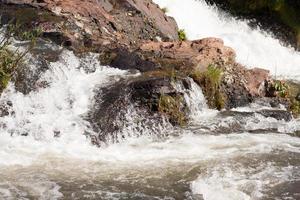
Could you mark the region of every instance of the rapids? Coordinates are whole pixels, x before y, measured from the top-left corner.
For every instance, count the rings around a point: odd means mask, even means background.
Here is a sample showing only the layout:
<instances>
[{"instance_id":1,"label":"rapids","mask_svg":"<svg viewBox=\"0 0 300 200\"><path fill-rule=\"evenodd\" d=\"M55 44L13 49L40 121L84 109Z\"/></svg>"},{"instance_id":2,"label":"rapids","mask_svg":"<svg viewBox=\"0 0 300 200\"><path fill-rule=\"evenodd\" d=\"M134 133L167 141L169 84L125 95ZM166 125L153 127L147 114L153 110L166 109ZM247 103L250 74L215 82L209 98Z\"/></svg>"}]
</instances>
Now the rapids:
<instances>
[{"instance_id":1,"label":"rapids","mask_svg":"<svg viewBox=\"0 0 300 200\"><path fill-rule=\"evenodd\" d=\"M25 95L16 91L12 82L1 97L0 103L12 105L8 116L0 117L0 199L137 199L196 199L213 200L300 199L300 138L292 135L300 131L300 120L293 120L289 122L264 117L259 114L247 115L248 112L263 109L270 109L254 103L247 107L234 109L231 114L223 114L217 111L208 109L200 87L193 83L191 91L183 91L191 112L192 123L184 128L161 127L161 133L170 136L161 138L153 137L150 133L137 137L128 137L122 142L109 144L100 148L93 146L84 134L91 131L83 116L90 108L95 89L106 86L122 78L129 78L140 74L102 66L96 59L97 54L90 54L83 58L78 58L71 51L63 50L58 61L50 64L49 69L42 74L39 81L48 83L44 87ZM266 67L275 75L300 80L300 72L299 68L300 58L299 53L281 45L279 41L263 31L250 29L245 22L236 20L201 1L185 0L154 0L162 7L168 7L168 13L176 18L180 27L186 29L189 39L196 39L209 36L215 36L223 38L226 44L236 49L239 61L245 65ZM136 129L128 127L122 131L133 136ZM30 58L29 64L34 71L35 62ZM134 114L134 109L128 111Z\"/></svg>"}]
</instances>

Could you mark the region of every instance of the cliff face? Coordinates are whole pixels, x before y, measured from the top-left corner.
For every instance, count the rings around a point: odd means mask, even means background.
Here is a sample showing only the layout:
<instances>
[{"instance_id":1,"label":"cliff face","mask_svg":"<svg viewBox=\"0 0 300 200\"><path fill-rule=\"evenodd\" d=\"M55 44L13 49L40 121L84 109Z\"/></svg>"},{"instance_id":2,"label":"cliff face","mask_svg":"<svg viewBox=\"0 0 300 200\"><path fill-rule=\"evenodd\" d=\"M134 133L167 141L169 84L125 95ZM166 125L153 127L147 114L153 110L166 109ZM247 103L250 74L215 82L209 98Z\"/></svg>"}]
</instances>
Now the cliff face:
<instances>
[{"instance_id":1,"label":"cliff face","mask_svg":"<svg viewBox=\"0 0 300 200\"><path fill-rule=\"evenodd\" d=\"M8 22L11 18L21 23L23 29L34 28L42 28L45 37L57 39L57 43L67 46L86 47L90 47L95 44L102 45L106 45L109 43L120 43L128 45L134 45L143 40L155 40L160 39L168 41L178 40L177 29L177 25L173 18L166 16L162 10L155 4L149 0L140 1L126 0L117 1L99 0L82 1L78 0L42 0L38 1L22 0L7 0L1 2L0 14L2 15L2 22Z\"/></svg>"},{"instance_id":2,"label":"cliff face","mask_svg":"<svg viewBox=\"0 0 300 200\"><path fill-rule=\"evenodd\" d=\"M238 17L245 18L252 20L256 20L252 22L254 26L258 24L270 31L272 31L278 38L283 40L286 43L295 47L299 49L300 47L300 1L296 0L246 0L242 1L238 0L207 0L208 3L214 4L223 9Z\"/></svg>"}]
</instances>

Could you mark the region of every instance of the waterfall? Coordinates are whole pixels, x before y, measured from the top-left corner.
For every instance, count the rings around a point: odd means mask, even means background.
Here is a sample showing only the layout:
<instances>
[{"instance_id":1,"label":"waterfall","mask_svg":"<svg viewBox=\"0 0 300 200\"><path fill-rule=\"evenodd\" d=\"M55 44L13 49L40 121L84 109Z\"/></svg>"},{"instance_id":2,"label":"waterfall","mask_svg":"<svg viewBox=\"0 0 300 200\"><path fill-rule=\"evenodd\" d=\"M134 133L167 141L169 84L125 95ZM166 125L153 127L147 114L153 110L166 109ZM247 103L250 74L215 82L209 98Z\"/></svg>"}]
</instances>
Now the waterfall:
<instances>
[{"instance_id":1,"label":"waterfall","mask_svg":"<svg viewBox=\"0 0 300 200\"><path fill-rule=\"evenodd\" d=\"M300 132L300 120L293 120L288 122L270 117L264 117L255 111L265 108L260 105L251 105L244 108L238 108L226 112L209 109L201 88L190 78L190 87L185 88L175 82L175 88L182 93L190 112L191 123L183 127L172 127L164 120L160 123L147 117L142 110L137 110L134 104L128 104L122 129L118 133L118 142L99 147L92 145L86 134L95 135L90 122L85 118L88 111L97 109L93 103L97 89L107 88L117 82L140 74L104 66L98 61L98 54L90 53L78 58L73 52L53 46L61 51L57 61L41 63L32 55L28 55L25 71L31 76L25 77L32 87L28 93L21 93L15 83L11 82L0 98L0 143L0 199L159 199L202 199L207 200L232 199L236 200L255 199L295 199L299 198L300 168L300 138L291 136ZM180 27L185 29L190 40L213 36L223 38L226 44L236 49L238 61L250 67L263 67L271 70L273 75L300 80L299 53L282 45L270 35L258 29L252 30L246 22L237 20L221 12L216 8L208 6L204 1L184 0L154 0L162 7L167 7L168 14L175 17ZM164 137L152 137L158 133ZM101 102L101 93L97 97Z\"/></svg>"},{"instance_id":2,"label":"waterfall","mask_svg":"<svg viewBox=\"0 0 300 200\"><path fill-rule=\"evenodd\" d=\"M188 39L194 40L206 37L216 37L224 39L225 44L231 47L236 51L237 57L237 61L249 67L260 67L270 70L273 76L280 78L286 78L300 80L300 53L291 48L282 46L279 40L273 38L272 35L263 31L258 28L254 29L247 25L247 21L236 20L232 17L219 11L218 8L209 6L204 0L185 0L184 2L180 0L153 0L162 8L167 8L167 15L174 17L180 27L186 31Z\"/></svg>"}]
</instances>

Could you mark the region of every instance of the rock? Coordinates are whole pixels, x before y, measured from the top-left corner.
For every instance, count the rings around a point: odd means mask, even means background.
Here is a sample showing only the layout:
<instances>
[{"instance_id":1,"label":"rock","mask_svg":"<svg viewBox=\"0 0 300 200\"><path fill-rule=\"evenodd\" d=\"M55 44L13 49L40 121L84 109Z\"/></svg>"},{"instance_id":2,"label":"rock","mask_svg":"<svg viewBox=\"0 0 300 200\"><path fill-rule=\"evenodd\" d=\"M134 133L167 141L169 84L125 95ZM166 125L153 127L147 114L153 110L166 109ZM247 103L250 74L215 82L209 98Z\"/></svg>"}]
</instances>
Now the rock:
<instances>
[{"instance_id":1,"label":"rock","mask_svg":"<svg viewBox=\"0 0 300 200\"><path fill-rule=\"evenodd\" d=\"M298 93L295 98L297 101L300 101L300 93Z\"/></svg>"},{"instance_id":2,"label":"rock","mask_svg":"<svg viewBox=\"0 0 300 200\"><path fill-rule=\"evenodd\" d=\"M258 68L251 69L247 69L243 66L235 62L235 51L229 47L225 46L221 39L213 38L206 38L201 40L191 41L163 42L146 42L136 49L132 50L125 47L121 48L111 49L101 53L101 61L108 65L122 69L137 69L143 72L156 71L156 73L166 74L169 76L192 76L198 84L202 85L204 92L212 90L203 80L197 80L195 74L202 74L206 72L209 66L217 66L222 72L221 83L218 87L218 91L217 98L223 98L216 101L217 107L210 101L215 101L215 97L210 98L210 94L205 94L211 107L216 107L220 109L224 107L229 109L235 107L243 106L253 101L254 98L260 97L265 95L264 87L263 83L269 79L269 71Z\"/></svg>"},{"instance_id":3,"label":"rock","mask_svg":"<svg viewBox=\"0 0 300 200\"><path fill-rule=\"evenodd\" d=\"M285 110L261 110L256 113L258 113L264 116L265 117L269 117L274 118L278 120L281 120L288 121L292 120L293 117L291 113Z\"/></svg>"},{"instance_id":4,"label":"rock","mask_svg":"<svg viewBox=\"0 0 300 200\"><path fill-rule=\"evenodd\" d=\"M269 71L264 69L258 68L253 68L255 69L246 70L245 73L246 86L248 90L252 96L260 96L265 95L264 87L263 86L264 82L270 79Z\"/></svg>"},{"instance_id":5,"label":"rock","mask_svg":"<svg viewBox=\"0 0 300 200\"><path fill-rule=\"evenodd\" d=\"M24 29L40 28L43 32L43 36L56 42L60 45L63 44L68 47L78 50L97 45L102 46L104 41L109 41L112 43L126 44L128 46L133 46L140 43L145 40L154 40L158 37L168 41L178 40L178 28L174 19L165 15L165 13L155 4L150 0L137 1L129 0L116 1L110 0L45 0L41 1L19 0L7 0L1 2L0 15L4 16L1 23L7 23L12 19L19 21Z\"/></svg>"},{"instance_id":6,"label":"rock","mask_svg":"<svg viewBox=\"0 0 300 200\"><path fill-rule=\"evenodd\" d=\"M0 2L0 15L4 16L1 20L1 24L8 23L11 19L20 20L22 31L41 29L43 40L38 40L42 45L30 50L35 60L34 70L24 67L16 72L14 79L17 90L25 94L48 84L40 81L39 77L48 69L49 62L56 61L61 49L42 48L48 40L72 50L80 57L87 52L98 52L101 64L125 70L140 70L140 76L118 81L109 86L95 90L92 109L86 114L85 119L90 122L91 128L84 133L90 137L92 142L98 145L109 140L119 141L120 132L131 124L136 122L140 125L137 129L144 127L154 127L166 121L175 126L184 126L188 121L188 115L189 109L185 101L183 92L178 90L178 85L187 90L191 88L190 77L202 87L210 107L220 109L228 109L246 105L257 99L267 96L266 83L269 79L269 71L257 68L247 69L235 61L236 54L232 48L225 46L223 40L216 38L208 38L192 41L178 41L178 29L174 19L167 17L159 7L150 0L122 0L118 1L108 0L8 0ZM262 115L288 120L289 116L279 112L260 111ZM54 136L60 136L60 130L54 130Z\"/></svg>"},{"instance_id":7,"label":"rock","mask_svg":"<svg viewBox=\"0 0 300 200\"><path fill-rule=\"evenodd\" d=\"M235 53L233 49L229 47L225 46L222 40L217 38L207 38L199 40L191 41L169 42L149 42L141 45L140 49L144 55L148 55L148 59L154 62L157 62L161 67L165 64L169 65L181 70L188 69L196 69L201 71L205 71L208 65L213 64L220 65L224 65L235 61Z\"/></svg>"},{"instance_id":8,"label":"rock","mask_svg":"<svg viewBox=\"0 0 300 200\"><path fill-rule=\"evenodd\" d=\"M15 89L20 92L24 94L28 94L32 91L34 91L40 88L47 86L47 83L43 83L39 82L40 79L42 75L45 71L49 69L49 67L48 62L41 57L42 56L38 56L32 58L26 63L21 64L12 78L12 80L15 84Z\"/></svg>"},{"instance_id":9,"label":"rock","mask_svg":"<svg viewBox=\"0 0 300 200\"><path fill-rule=\"evenodd\" d=\"M122 80L108 87L97 89L95 93L93 106L85 118L89 121L96 135L87 135L93 138L92 140L95 144L100 145L110 139L117 143L119 134L123 128L124 128L129 124L140 122L141 127L147 127L151 128L161 123L166 119L173 125L184 125L188 119L188 109L182 93L177 90L171 80L167 77L161 77L142 76L129 80ZM188 79L177 80L177 84L181 84L188 89L190 86ZM165 106L165 100L170 102ZM128 115L130 115L129 120Z\"/></svg>"},{"instance_id":10,"label":"rock","mask_svg":"<svg viewBox=\"0 0 300 200\"><path fill-rule=\"evenodd\" d=\"M251 102L257 97L264 96L264 87L263 83L269 79L269 71L260 68L248 69L241 65L235 62L235 51L229 47L226 47L221 39L213 38L206 38L204 39L195 41L173 42L164 42L160 43L154 42L150 42L143 45L140 48L144 58L156 64L157 68L165 69L166 68L174 68L182 73L188 74L190 75L196 72L196 73L200 74L208 70L208 66L214 66L219 68L222 72L218 95L217 93L218 98L222 98L224 100L218 100L216 107L215 105L209 103L212 107L223 108L221 107L232 108L246 105ZM197 80L197 76L192 76L195 80L198 83L204 87L204 92L211 90L205 81ZM210 99L216 99L215 97L211 98L209 94L205 95ZM224 101L224 105L218 105L223 103L219 101Z\"/></svg>"},{"instance_id":11,"label":"rock","mask_svg":"<svg viewBox=\"0 0 300 200\"><path fill-rule=\"evenodd\" d=\"M156 69L156 67L155 63L143 58L137 51L131 51L127 48L123 47L116 47L118 48L105 50L105 51L100 53L100 60L104 65L108 65L112 67L118 68L123 70L134 69L138 70L142 72L150 71Z\"/></svg>"},{"instance_id":12,"label":"rock","mask_svg":"<svg viewBox=\"0 0 300 200\"><path fill-rule=\"evenodd\" d=\"M260 97L255 99L254 103L259 104L259 105L269 107L281 109L283 107L287 109L288 109L290 104L289 99L284 98L272 97L273 98L269 97Z\"/></svg>"}]
</instances>

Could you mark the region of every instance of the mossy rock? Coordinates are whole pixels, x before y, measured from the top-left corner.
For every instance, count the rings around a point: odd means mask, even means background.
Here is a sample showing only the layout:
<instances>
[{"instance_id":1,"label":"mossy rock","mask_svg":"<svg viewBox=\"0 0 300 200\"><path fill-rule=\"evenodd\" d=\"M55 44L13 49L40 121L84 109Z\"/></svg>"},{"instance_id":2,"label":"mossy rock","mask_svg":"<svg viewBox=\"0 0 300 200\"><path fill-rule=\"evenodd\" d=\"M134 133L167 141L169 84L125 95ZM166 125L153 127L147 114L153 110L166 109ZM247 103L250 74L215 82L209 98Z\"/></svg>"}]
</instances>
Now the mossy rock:
<instances>
[{"instance_id":1,"label":"mossy rock","mask_svg":"<svg viewBox=\"0 0 300 200\"><path fill-rule=\"evenodd\" d=\"M291 81L288 81L287 83L289 87L289 94L288 98L290 99L290 108L289 108L292 113L293 113L294 117L298 118L300 115L300 101L299 97L300 93L300 83L295 82Z\"/></svg>"},{"instance_id":2,"label":"mossy rock","mask_svg":"<svg viewBox=\"0 0 300 200\"><path fill-rule=\"evenodd\" d=\"M166 95L162 94L159 99L158 104L158 111L166 115L169 119L172 124L181 125L179 126L184 126L186 125L188 120L184 110L184 100L182 95L178 95L178 94L173 96L169 95Z\"/></svg>"},{"instance_id":3,"label":"mossy rock","mask_svg":"<svg viewBox=\"0 0 300 200\"><path fill-rule=\"evenodd\" d=\"M206 71L203 72L199 71L195 71L190 75L194 80L197 83L201 86L208 103L209 107L220 110L224 108L225 106L225 96L222 92L220 86L222 78L222 69L218 67L213 65L209 65Z\"/></svg>"}]
</instances>

